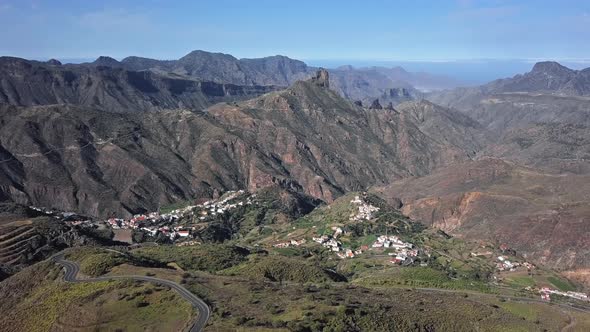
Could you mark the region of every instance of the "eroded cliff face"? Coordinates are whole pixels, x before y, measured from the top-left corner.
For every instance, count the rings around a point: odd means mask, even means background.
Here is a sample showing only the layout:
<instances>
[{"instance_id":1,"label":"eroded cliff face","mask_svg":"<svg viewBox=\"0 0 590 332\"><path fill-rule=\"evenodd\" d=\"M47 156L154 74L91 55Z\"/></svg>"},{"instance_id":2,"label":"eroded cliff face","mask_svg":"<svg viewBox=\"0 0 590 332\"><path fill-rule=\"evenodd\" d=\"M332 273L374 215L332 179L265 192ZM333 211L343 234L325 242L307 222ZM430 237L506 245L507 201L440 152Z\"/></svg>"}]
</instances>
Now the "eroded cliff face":
<instances>
[{"instance_id":1,"label":"eroded cliff face","mask_svg":"<svg viewBox=\"0 0 590 332\"><path fill-rule=\"evenodd\" d=\"M440 229L448 233L452 233L469 221L471 216L476 208L476 206L482 199L483 192L469 192L464 194L450 195L443 197L432 197L420 199L413 202L408 202L402 206L402 212L407 215L416 220L421 220L433 227Z\"/></svg>"},{"instance_id":2,"label":"eroded cliff face","mask_svg":"<svg viewBox=\"0 0 590 332\"><path fill-rule=\"evenodd\" d=\"M386 187L376 189L390 199L397 197L403 201L402 211L413 219L446 231L454 235L470 239L492 240L498 243L507 243L518 251L536 262L555 268L566 269L586 266L590 261L590 237L588 200L590 193L584 184L588 179L587 175L548 173L497 159L484 159L437 170L428 176L397 181Z\"/></svg>"}]
</instances>

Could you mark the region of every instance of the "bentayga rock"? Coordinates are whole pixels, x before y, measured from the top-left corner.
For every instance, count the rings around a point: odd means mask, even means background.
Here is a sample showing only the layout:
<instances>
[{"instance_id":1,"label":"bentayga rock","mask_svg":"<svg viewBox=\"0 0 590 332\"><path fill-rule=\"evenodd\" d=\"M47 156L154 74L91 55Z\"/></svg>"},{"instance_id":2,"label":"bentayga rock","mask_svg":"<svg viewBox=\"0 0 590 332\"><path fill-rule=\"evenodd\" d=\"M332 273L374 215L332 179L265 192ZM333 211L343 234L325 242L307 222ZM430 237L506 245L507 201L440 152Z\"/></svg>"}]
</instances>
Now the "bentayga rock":
<instances>
[{"instance_id":1,"label":"bentayga rock","mask_svg":"<svg viewBox=\"0 0 590 332\"><path fill-rule=\"evenodd\" d=\"M323 68L321 68L316 72L316 76L312 77L311 81L318 86L326 88L329 88L329 74L327 70Z\"/></svg>"},{"instance_id":2,"label":"bentayga rock","mask_svg":"<svg viewBox=\"0 0 590 332\"><path fill-rule=\"evenodd\" d=\"M372 103L369 108L372 109L383 109L383 108L379 102L379 99L375 99Z\"/></svg>"}]
</instances>

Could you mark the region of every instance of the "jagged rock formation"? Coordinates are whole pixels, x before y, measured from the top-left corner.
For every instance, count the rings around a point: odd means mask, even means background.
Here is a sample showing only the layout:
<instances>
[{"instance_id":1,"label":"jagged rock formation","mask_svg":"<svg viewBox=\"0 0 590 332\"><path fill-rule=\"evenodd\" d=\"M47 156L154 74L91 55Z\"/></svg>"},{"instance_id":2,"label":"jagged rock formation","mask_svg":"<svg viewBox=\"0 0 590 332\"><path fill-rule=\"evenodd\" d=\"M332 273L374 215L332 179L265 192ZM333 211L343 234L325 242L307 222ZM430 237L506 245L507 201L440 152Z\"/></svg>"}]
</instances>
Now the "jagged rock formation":
<instances>
[{"instance_id":1,"label":"jagged rock formation","mask_svg":"<svg viewBox=\"0 0 590 332\"><path fill-rule=\"evenodd\" d=\"M315 76L311 78L311 82L322 88L330 88L329 81L329 75L328 71L323 68L320 68L317 72Z\"/></svg>"},{"instance_id":2,"label":"jagged rock formation","mask_svg":"<svg viewBox=\"0 0 590 332\"><path fill-rule=\"evenodd\" d=\"M383 108L380 103L379 100L380 99L377 99L373 100L373 101L369 107L369 109L374 109L379 110L383 109Z\"/></svg>"}]
</instances>

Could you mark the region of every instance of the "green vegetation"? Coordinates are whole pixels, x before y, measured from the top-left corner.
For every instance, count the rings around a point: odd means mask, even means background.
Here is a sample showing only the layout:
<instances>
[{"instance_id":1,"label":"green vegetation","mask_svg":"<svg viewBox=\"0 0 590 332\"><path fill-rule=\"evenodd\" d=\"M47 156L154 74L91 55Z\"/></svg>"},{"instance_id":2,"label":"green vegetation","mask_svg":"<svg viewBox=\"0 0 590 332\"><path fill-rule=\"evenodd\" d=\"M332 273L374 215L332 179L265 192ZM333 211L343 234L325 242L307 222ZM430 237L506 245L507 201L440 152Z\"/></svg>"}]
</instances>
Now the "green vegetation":
<instances>
[{"instance_id":1,"label":"green vegetation","mask_svg":"<svg viewBox=\"0 0 590 332\"><path fill-rule=\"evenodd\" d=\"M535 280L530 276L512 276L508 278L507 277L506 281L508 284L514 287L520 288L531 287L535 286L536 284Z\"/></svg>"},{"instance_id":2,"label":"green vegetation","mask_svg":"<svg viewBox=\"0 0 590 332\"><path fill-rule=\"evenodd\" d=\"M536 320L538 316L538 308L536 308L534 304L526 303L506 302L502 302L499 306L511 313L524 318L528 320Z\"/></svg>"},{"instance_id":3,"label":"green vegetation","mask_svg":"<svg viewBox=\"0 0 590 332\"><path fill-rule=\"evenodd\" d=\"M500 331L504 329L514 331L525 331L538 330L539 325L532 321L524 320L519 316L509 312L483 298L469 295L409 290L392 288L386 289L369 289L345 283L319 283L313 284L273 283L252 278L225 276L210 276L200 273L187 279L186 285L192 290L206 293L207 299L216 305L209 328L213 330L228 330L263 331L269 329L295 331L405 331L413 330L424 331L434 329L442 331ZM555 317L553 325L543 322L542 326L554 331L564 325L567 317L564 315ZM496 296L488 296L490 300L495 300ZM556 315L560 314L559 309L555 309Z\"/></svg>"},{"instance_id":4,"label":"green vegetation","mask_svg":"<svg viewBox=\"0 0 590 332\"><path fill-rule=\"evenodd\" d=\"M84 274L91 276L99 276L107 273L114 267L125 263L140 266L156 267L166 265L146 257L140 257L126 253L121 253L113 251L108 251L100 248L86 247L67 250L66 258L70 260L77 261L80 265L80 271Z\"/></svg>"},{"instance_id":5,"label":"green vegetation","mask_svg":"<svg viewBox=\"0 0 590 332\"><path fill-rule=\"evenodd\" d=\"M490 287L486 284L482 282L474 280L456 279L449 278L444 272L427 267L401 267L399 268L393 268L373 273L367 273L365 276L353 281L358 284L369 287L399 287L401 286L410 287L433 288L473 290L486 293L491 291Z\"/></svg>"},{"instance_id":6,"label":"green vegetation","mask_svg":"<svg viewBox=\"0 0 590 332\"><path fill-rule=\"evenodd\" d=\"M316 265L307 263L298 259L287 258L285 257L267 256L265 257L254 257L250 260L238 266L222 271L226 275L241 275L259 279L265 279L271 281L282 282L287 281L301 283L316 282L314 283L341 280L343 279L335 273L332 273Z\"/></svg>"},{"instance_id":7,"label":"green vegetation","mask_svg":"<svg viewBox=\"0 0 590 332\"><path fill-rule=\"evenodd\" d=\"M81 272L87 275L92 276L99 276L104 274L108 272L113 267L121 264L127 261L124 256L114 253L109 252L107 253L99 253L85 257L80 264L80 268Z\"/></svg>"},{"instance_id":8,"label":"green vegetation","mask_svg":"<svg viewBox=\"0 0 590 332\"><path fill-rule=\"evenodd\" d=\"M8 332L27 331L76 330L143 331L147 329L162 331L175 331L180 330L189 323L194 315L193 307L173 291L152 284L129 281L113 281L82 283L65 283L58 280L61 269L53 263L45 262L36 265L0 283L0 292L3 296L0 306L0 311L4 313L0 317L0 330Z\"/></svg>"},{"instance_id":9,"label":"green vegetation","mask_svg":"<svg viewBox=\"0 0 590 332\"><path fill-rule=\"evenodd\" d=\"M195 271L199 270L213 272L229 268L244 261L249 254L248 250L237 246L225 244L207 244L205 245L184 247L172 246L160 246L137 249L132 252L133 256L145 259L153 260L164 263L176 262L182 269Z\"/></svg>"},{"instance_id":10,"label":"green vegetation","mask_svg":"<svg viewBox=\"0 0 590 332\"><path fill-rule=\"evenodd\" d=\"M575 291L575 286L573 285L568 281L564 279L560 279L560 278L553 276L551 276L547 278L547 280L561 291Z\"/></svg>"},{"instance_id":11,"label":"green vegetation","mask_svg":"<svg viewBox=\"0 0 590 332\"><path fill-rule=\"evenodd\" d=\"M279 192L264 192L252 199L254 203L237 207L209 222L201 236L204 245L186 246L162 245L135 249L129 252L119 253L99 248L84 248L69 250L66 258L79 262L83 273L94 276L109 273L117 275L149 275L176 281L211 304L212 317L208 328L212 330L277 331L385 331L389 330L504 331L559 330L568 323L572 314L546 304L519 303L515 296L526 297L523 287L550 282L562 290L574 286L551 273L517 271L500 275L514 289L498 288L489 282L494 269L492 261L494 245L467 242L438 231L426 229L402 216L376 197L369 195L363 198L380 209L372 220L350 222L350 215L358 209L349 202L356 194L347 195L308 214L298 209L298 198ZM9 305L0 304L0 309L10 313L0 323L0 329L30 310L31 314L18 330L34 329L36 325L46 329L59 329L64 321L85 314L90 314L87 327L97 330L144 330L149 328L182 330L192 308L162 287L132 282L111 282L87 284L64 284L54 282L60 270L49 263L37 271L35 277L0 288L5 293L15 289L23 294L5 297ZM366 250L352 259L340 259L331 251L310 240L320 234L333 234L333 225L346 230L338 238L345 248L355 249L363 245L371 245L380 234L398 235L402 240L413 243L419 251L407 266L392 265L388 254L396 251L391 248ZM272 244L299 239L308 240L298 247L276 248ZM475 257L471 252L491 252ZM39 303L39 310L30 308L34 303Z\"/></svg>"},{"instance_id":12,"label":"green vegetation","mask_svg":"<svg viewBox=\"0 0 590 332\"><path fill-rule=\"evenodd\" d=\"M78 262L80 266L80 271L84 274L91 276L100 276L110 271L113 267L130 261L129 257L115 252L107 251L99 248L87 247L82 247L69 250L66 253L66 258Z\"/></svg>"}]
</instances>

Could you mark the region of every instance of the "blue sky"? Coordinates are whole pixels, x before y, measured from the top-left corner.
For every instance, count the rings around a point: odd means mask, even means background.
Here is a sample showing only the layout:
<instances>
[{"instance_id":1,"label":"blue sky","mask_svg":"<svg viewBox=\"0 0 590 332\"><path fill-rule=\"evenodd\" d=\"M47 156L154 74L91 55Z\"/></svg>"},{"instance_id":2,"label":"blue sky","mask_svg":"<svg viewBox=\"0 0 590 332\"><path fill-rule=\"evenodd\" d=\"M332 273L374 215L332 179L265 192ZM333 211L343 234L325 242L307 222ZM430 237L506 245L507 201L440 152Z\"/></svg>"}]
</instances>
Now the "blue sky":
<instances>
[{"instance_id":1,"label":"blue sky","mask_svg":"<svg viewBox=\"0 0 590 332\"><path fill-rule=\"evenodd\" d=\"M534 61L540 59L553 59L582 65L590 60L590 1L546 0L513 1L505 0L393 1L377 0L351 1L261 0L243 1L221 0L212 1L118 0L93 1L63 0L0 0L0 54L30 58L87 59L106 54L118 58L135 55L164 59L178 58L194 49L228 53L241 57L256 57L279 54L314 62L330 61L334 63L358 62L409 61L430 63L487 59Z\"/></svg>"}]
</instances>

